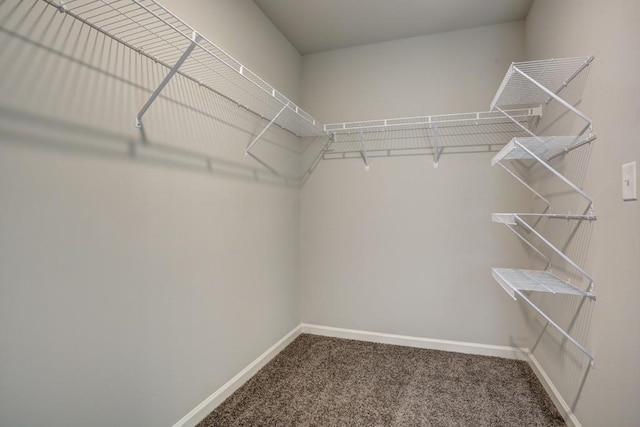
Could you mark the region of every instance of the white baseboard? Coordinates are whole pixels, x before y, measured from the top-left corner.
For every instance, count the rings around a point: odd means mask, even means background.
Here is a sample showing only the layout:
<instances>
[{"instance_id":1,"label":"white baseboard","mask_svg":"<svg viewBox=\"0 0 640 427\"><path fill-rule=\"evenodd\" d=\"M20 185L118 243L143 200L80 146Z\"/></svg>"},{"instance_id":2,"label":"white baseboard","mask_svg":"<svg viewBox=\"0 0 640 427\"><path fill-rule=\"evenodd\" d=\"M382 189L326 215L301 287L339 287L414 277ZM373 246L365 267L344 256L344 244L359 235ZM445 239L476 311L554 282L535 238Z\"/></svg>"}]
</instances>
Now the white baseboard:
<instances>
[{"instance_id":1,"label":"white baseboard","mask_svg":"<svg viewBox=\"0 0 640 427\"><path fill-rule=\"evenodd\" d=\"M299 325L292 330L226 383L172 426L175 427L193 427L203 419L264 366L290 343L301 333L302 325Z\"/></svg>"},{"instance_id":2,"label":"white baseboard","mask_svg":"<svg viewBox=\"0 0 640 427\"><path fill-rule=\"evenodd\" d=\"M528 360L530 366L541 383L549 396L569 427L581 427L581 424L571 409L540 364L532 353L527 350Z\"/></svg>"},{"instance_id":3,"label":"white baseboard","mask_svg":"<svg viewBox=\"0 0 640 427\"><path fill-rule=\"evenodd\" d=\"M302 333L371 342L421 348L470 354L499 357L511 359L528 361L528 352L524 349L514 347L483 344L416 337L349 329L330 327L302 323Z\"/></svg>"}]
</instances>

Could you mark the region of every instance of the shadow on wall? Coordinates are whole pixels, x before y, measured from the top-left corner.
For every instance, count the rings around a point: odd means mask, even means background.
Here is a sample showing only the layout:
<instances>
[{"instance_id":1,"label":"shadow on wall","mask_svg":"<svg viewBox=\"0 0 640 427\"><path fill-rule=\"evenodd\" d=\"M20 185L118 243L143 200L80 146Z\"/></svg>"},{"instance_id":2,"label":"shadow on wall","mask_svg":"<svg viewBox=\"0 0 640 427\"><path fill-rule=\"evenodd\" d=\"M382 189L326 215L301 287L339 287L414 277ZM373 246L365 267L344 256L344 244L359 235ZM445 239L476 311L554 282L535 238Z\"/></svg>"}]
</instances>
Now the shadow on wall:
<instances>
[{"instance_id":1,"label":"shadow on wall","mask_svg":"<svg viewBox=\"0 0 640 427\"><path fill-rule=\"evenodd\" d=\"M230 100L202 87L180 74L175 75L146 113L142 129L134 127L136 114L169 71L168 67L132 49L41 1L8 0L0 3L0 69L0 143L31 144L35 147L78 151L84 154L104 156L168 167L176 167L230 178L286 187L300 187L316 166L320 153L309 154L318 143L312 139L302 141L285 130L276 127L270 128L252 150L250 157L245 155L246 146L263 130L269 120L238 106Z\"/></svg>"}]
</instances>

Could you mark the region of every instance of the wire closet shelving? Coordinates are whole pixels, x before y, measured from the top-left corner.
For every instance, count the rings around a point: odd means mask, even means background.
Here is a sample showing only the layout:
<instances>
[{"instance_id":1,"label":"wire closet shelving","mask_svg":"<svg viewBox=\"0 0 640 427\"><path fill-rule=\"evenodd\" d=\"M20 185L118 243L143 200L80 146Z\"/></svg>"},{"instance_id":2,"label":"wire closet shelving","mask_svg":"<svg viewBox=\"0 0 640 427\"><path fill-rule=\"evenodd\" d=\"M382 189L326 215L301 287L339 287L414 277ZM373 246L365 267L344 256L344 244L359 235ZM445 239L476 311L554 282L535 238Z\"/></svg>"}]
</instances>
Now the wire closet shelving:
<instances>
[{"instance_id":1,"label":"wire closet shelving","mask_svg":"<svg viewBox=\"0 0 640 427\"><path fill-rule=\"evenodd\" d=\"M582 268L537 231L527 220L532 217L581 221L594 220L593 201L584 191L551 166L550 159L594 141L591 120L561 96L564 89L578 76L585 73L594 58L572 58L512 63L491 104L489 111L339 123L323 125L272 86L154 0L39 0L167 68L168 72L135 117L136 126L143 127L145 114L172 78L177 74L234 103L268 122L247 146L246 155L271 126L277 126L298 137L325 137L329 140L321 152L321 159L338 159L361 158L368 169L370 157L418 155L432 155L436 167L443 153L497 152L490 164L500 166L547 205L543 213L519 213L493 214L493 220L506 225L537 254L548 262L542 271L494 268L493 275L498 282L511 296L525 301L593 361L593 356L528 298L529 292L578 295L593 299L593 280ZM587 208L583 214L554 213L546 199L507 165L511 160L531 160L540 164L559 180L588 202ZM585 122L584 126L575 136L540 136L535 133L545 106L554 101ZM522 228L535 236L588 280L587 289L581 289L552 272L550 260L520 232Z\"/></svg>"},{"instance_id":2,"label":"wire closet shelving","mask_svg":"<svg viewBox=\"0 0 640 427\"><path fill-rule=\"evenodd\" d=\"M326 135L323 125L285 96L216 45L201 35L192 27L154 0L70 0L64 1L42 0L55 8L119 42L131 49L167 67L170 71L142 107L135 120L137 127L143 126L143 116L172 77L179 74L207 89L270 122L268 126L276 125L299 137ZM262 132L252 144L262 137Z\"/></svg>"},{"instance_id":3,"label":"wire closet shelving","mask_svg":"<svg viewBox=\"0 0 640 427\"><path fill-rule=\"evenodd\" d=\"M168 69L168 73L140 110L135 119L136 126L143 127L143 117L172 78L178 74L219 95L267 121L266 125L246 147L247 155L271 126L277 126L299 137L325 136L330 139L321 154L322 159L343 159L362 157L368 170L368 157L415 155L433 155L435 167L443 153L495 152L515 136L526 136L524 129L534 129L540 117L540 108L517 108L509 111L509 118L496 111L388 119L324 125L219 47L198 33L195 29L154 0L41 0L51 6L162 65Z\"/></svg>"},{"instance_id":4,"label":"wire closet shelving","mask_svg":"<svg viewBox=\"0 0 640 427\"><path fill-rule=\"evenodd\" d=\"M513 299L522 299L589 358L593 367L595 358L588 350L558 324L529 298L529 293L534 292L550 293L556 295L574 295L594 299L594 280L584 269L536 229L537 222L531 223L533 219L561 219L569 221L591 221L596 219L593 207L593 200L586 192L551 165L550 160L595 140L592 130L592 123L589 118L561 96L564 89L581 74L585 75L594 57L583 57L512 63L491 104L491 111L499 112L516 124L518 120L510 114L509 107L538 106L542 108L553 101L583 121L584 125L576 135L560 136L538 136L529 128L521 127L522 131L529 134L525 137L515 137L500 150L491 160L491 166L498 165L528 189L547 206L542 213L497 213L492 215L492 221L506 225L513 233L546 262L545 270L528 270L508 268L492 268L492 276ZM529 161L539 164L573 192L587 201L585 212L577 214L553 212L551 203L518 174L507 165L512 161ZM533 237L575 270L587 281L585 288L577 286L554 272L549 258L531 242Z\"/></svg>"},{"instance_id":5,"label":"wire closet shelving","mask_svg":"<svg viewBox=\"0 0 640 427\"><path fill-rule=\"evenodd\" d=\"M387 119L329 124L325 125L325 131L332 136L331 142L323 152L323 159L328 160L339 159L362 158L367 169L369 165L368 159L372 157L385 157L415 155L433 155L434 167L438 165L441 155L445 153L459 153L494 152L506 144L512 137L528 135L523 129L535 129L541 114L539 106L529 108L517 108L509 110L510 118L505 117L503 113L492 111Z\"/></svg>"}]
</instances>

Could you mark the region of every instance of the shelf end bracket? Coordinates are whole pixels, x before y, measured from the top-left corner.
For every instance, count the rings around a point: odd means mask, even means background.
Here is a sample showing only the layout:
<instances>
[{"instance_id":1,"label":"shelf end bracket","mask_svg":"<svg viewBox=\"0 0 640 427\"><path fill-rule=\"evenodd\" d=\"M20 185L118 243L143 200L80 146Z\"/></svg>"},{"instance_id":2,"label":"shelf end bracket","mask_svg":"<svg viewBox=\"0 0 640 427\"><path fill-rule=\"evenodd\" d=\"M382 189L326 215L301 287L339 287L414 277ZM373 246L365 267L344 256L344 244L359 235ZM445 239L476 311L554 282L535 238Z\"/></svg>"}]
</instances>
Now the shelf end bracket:
<instances>
[{"instance_id":1,"label":"shelf end bracket","mask_svg":"<svg viewBox=\"0 0 640 427\"><path fill-rule=\"evenodd\" d=\"M178 71L181 66L188 58L198 44L202 37L194 31L192 34L191 43L168 73L160 84L154 91L139 112L136 117L135 123L136 127L141 128L142 126L142 118L143 116L171 79Z\"/></svg>"},{"instance_id":2,"label":"shelf end bracket","mask_svg":"<svg viewBox=\"0 0 640 427\"><path fill-rule=\"evenodd\" d=\"M257 142L276 121L285 110L289 107L290 103L286 103L267 125L250 143L247 147L245 151L245 156L250 155L250 151Z\"/></svg>"}]
</instances>

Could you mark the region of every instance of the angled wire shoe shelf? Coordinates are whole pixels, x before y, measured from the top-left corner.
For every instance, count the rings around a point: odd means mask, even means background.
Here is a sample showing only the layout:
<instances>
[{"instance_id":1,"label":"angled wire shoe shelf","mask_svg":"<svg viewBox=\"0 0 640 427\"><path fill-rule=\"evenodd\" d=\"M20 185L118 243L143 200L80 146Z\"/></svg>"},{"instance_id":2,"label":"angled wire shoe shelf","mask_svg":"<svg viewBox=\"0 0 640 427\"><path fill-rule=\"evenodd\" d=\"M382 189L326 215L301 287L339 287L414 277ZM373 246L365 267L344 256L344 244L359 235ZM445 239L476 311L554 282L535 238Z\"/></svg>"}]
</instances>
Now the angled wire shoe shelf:
<instances>
[{"instance_id":1,"label":"angled wire shoe shelf","mask_svg":"<svg viewBox=\"0 0 640 427\"><path fill-rule=\"evenodd\" d=\"M491 160L491 166L498 165L523 185L547 206L542 213L497 213L492 215L492 221L505 225L536 254L546 262L544 270L530 270L507 268L492 268L492 275L501 287L514 299L522 299L590 359L593 368L595 358L588 350L559 325L529 298L529 293L536 292L557 295L574 295L594 299L594 280L586 271L536 229L537 221L532 225L526 219L561 219L571 221L591 221L596 219L592 199L586 192L551 165L550 160L596 140L592 130L592 123L589 118L561 96L563 91L580 75L585 76L594 57L558 59L513 63L506 74L491 104L491 110L502 114L527 135L515 137L504 146ZM573 192L586 200L587 206L583 214L553 213L550 202L522 177L506 165L511 161L525 161L539 164ZM576 135L550 136L535 135L535 130L520 125L518 118L513 116L510 109L516 107L543 108L551 102L556 102L569 113L583 121L584 125ZM530 241L532 236L579 273L588 282L584 289L553 273L550 258Z\"/></svg>"}]
</instances>

